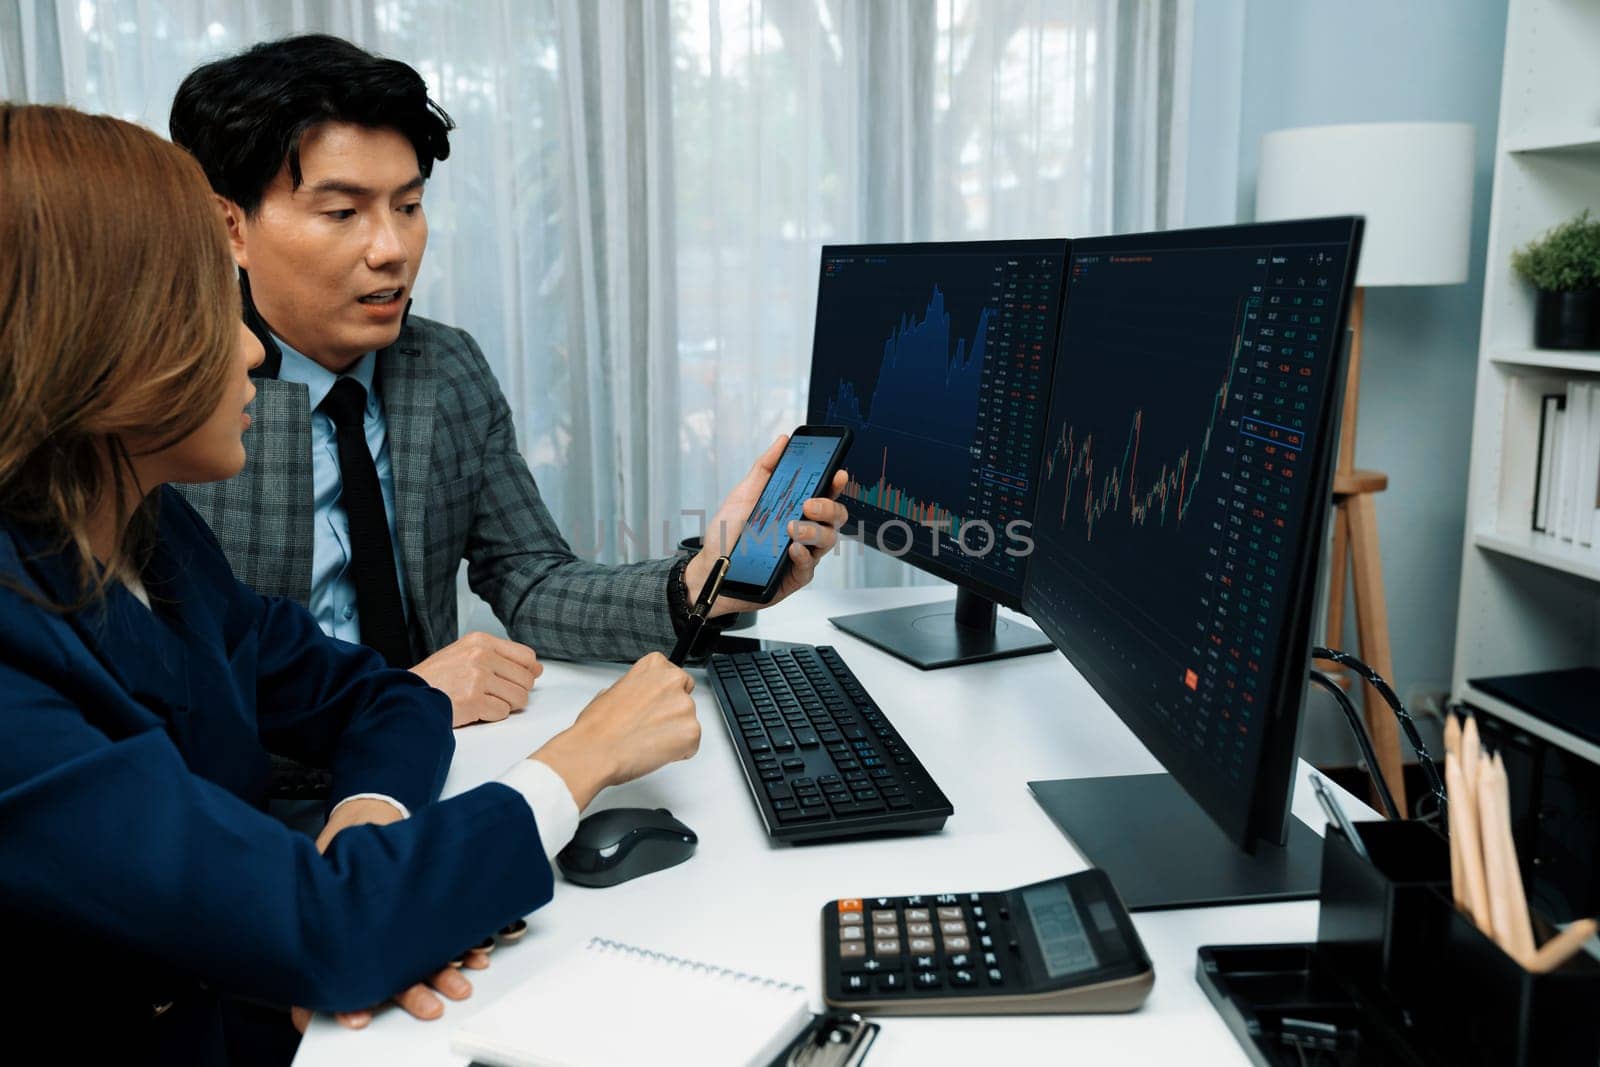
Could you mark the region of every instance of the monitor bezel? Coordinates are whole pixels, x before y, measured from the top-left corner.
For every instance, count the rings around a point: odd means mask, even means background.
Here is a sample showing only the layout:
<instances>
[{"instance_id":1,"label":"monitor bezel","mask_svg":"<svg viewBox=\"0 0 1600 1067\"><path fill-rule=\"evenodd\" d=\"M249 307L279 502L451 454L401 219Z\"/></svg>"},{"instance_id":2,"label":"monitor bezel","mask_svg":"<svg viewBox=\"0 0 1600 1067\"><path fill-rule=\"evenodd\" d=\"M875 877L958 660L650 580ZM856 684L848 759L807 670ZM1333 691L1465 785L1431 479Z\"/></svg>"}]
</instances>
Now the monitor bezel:
<instances>
[{"instance_id":1,"label":"monitor bezel","mask_svg":"<svg viewBox=\"0 0 1600 1067\"><path fill-rule=\"evenodd\" d=\"M1292 237L1301 241L1348 241L1350 249L1334 315L1334 341L1330 356L1333 378L1316 421L1316 440L1322 443L1312 468L1313 481L1305 529L1291 568L1293 593L1277 651L1278 670L1268 689L1268 713L1246 805L1219 810L1212 798L1191 787L1191 761L1167 756L1175 751L1167 731L1141 714L1118 707L1114 689L1103 681L1092 664L1073 654L1071 642L1047 621L1047 614L1030 610L1032 566L1024 567L1023 608L1181 788L1231 840L1248 853L1260 843L1283 845L1287 840L1298 751L1298 737L1306 699L1316 593L1330 508L1338 444L1337 429L1344 398L1348 363L1347 328L1364 225L1361 216L1330 217L1097 237L1072 240L1067 262L1069 270L1073 256L1099 251L1126 250L1130 242L1175 248L1223 241L1251 245L1275 244ZM1060 381L1069 292L1063 297L1057 332L1057 353L1052 365L1052 397ZM1034 484L1041 484L1044 457L1041 453ZM1324 231L1306 234L1307 227L1325 227Z\"/></svg>"},{"instance_id":2,"label":"monitor bezel","mask_svg":"<svg viewBox=\"0 0 1600 1067\"><path fill-rule=\"evenodd\" d=\"M816 410L816 352L822 307L820 295L824 267L830 255L935 254L957 252L988 254L1016 253L1020 255L1057 254L1063 259L1057 285L1055 315L1051 331L1052 345L1041 404L1047 413L1053 384L1063 304L1067 262L1071 248L1071 240L1064 238L851 244L826 244L820 248L817 272L818 298L814 322L811 373L808 383L807 423L824 422L825 410ZM1021 610L1026 576L1026 560L1015 593L952 566L916 548L898 555L876 545L876 534L883 524L852 516L839 530L846 537L859 538L864 545L973 592L1012 610Z\"/></svg>"}]
</instances>

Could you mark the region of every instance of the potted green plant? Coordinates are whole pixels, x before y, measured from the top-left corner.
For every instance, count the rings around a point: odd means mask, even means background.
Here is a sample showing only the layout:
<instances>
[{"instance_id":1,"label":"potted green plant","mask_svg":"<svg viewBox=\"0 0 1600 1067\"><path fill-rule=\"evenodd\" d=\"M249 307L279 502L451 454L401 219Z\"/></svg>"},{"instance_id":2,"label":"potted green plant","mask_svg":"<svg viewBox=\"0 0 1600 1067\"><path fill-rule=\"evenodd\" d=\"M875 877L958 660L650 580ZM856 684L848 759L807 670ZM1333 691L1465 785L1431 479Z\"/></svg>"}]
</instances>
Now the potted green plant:
<instances>
[{"instance_id":1,"label":"potted green plant","mask_svg":"<svg viewBox=\"0 0 1600 1067\"><path fill-rule=\"evenodd\" d=\"M1513 252L1512 268L1538 290L1534 341L1539 348L1566 349L1600 349L1600 219L1591 219L1589 210L1551 229L1540 238Z\"/></svg>"}]
</instances>

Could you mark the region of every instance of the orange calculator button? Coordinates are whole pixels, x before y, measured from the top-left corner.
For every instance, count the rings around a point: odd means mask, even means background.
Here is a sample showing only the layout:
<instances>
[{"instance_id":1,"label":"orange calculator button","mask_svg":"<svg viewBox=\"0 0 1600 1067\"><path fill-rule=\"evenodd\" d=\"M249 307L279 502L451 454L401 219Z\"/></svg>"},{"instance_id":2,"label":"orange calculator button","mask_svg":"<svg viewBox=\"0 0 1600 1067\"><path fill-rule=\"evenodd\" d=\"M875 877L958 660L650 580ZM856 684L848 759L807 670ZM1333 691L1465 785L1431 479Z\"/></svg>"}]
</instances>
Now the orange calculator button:
<instances>
[{"instance_id":1,"label":"orange calculator button","mask_svg":"<svg viewBox=\"0 0 1600 1067\"><path fill-rule=\"evenodd\" d=\"M858 912L862 911L863 905L862 900L858 898L839 899L837 910L841 912Z\"/></svg>"}]
</instances>

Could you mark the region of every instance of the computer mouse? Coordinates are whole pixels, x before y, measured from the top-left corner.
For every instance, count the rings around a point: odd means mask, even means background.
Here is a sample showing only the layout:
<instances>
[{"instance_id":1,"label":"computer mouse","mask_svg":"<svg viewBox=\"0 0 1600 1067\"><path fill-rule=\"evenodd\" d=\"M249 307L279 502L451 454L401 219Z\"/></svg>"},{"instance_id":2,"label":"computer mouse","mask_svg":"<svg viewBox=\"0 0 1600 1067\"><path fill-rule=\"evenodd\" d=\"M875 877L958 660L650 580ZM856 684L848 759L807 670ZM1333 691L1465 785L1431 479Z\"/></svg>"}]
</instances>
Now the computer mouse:
<instances>
[{"instance_id":1,"label":"computer mouse","mask_svg":"<svg viewBox=\"0 0 1600 1067\"><path fill-rule=\"evenodd\" d=\"M611 886L682 863L693 855L698 841L697 834L673 817L668 809L614 808L593 812L581 820L572 841L557 854L557 863L567 880L576 884L593 887Z\"/></svg>"}]
</instances>

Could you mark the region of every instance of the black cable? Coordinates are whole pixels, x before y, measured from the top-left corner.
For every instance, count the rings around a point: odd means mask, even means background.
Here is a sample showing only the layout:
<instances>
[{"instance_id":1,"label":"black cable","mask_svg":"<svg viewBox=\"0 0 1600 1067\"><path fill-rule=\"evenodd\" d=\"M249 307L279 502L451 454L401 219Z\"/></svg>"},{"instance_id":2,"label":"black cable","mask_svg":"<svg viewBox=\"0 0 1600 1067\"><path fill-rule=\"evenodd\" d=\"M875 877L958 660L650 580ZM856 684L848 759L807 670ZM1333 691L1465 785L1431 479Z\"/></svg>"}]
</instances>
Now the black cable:
<instances>
[{"instance_id":1,"label":"black cable","mask_svg":"<svg viewBox=\"0 0 1600 1067\"><path fill-rule=\"evenodd\" d=\"M1354 705L1335 680L1320 670L1313 668L1309 672L1311 680L1331 692L1349 722L1368 768L1370 776L1388 818L1398 820L1402 818L1390 789L1383 776L1369 736Z\"/></svg>"},{"instance_id":2,"label":"black cable","mask_svg":"<svg viewBox=\"0 0 1600 1067\"><path fill-rule=\"evenodd\" d=\"M1382 696L1399 722L1402 730L1416 755L1432 796L1436 802L1441 816L1445 813L1448 801L1444 781L1423 740L1412 717L1388 682L1376 671L1357 657L1347 652L1315 646L1312 650L1312 657L1331 661L1356 671Z\"/></svg>"}]
</instances>

